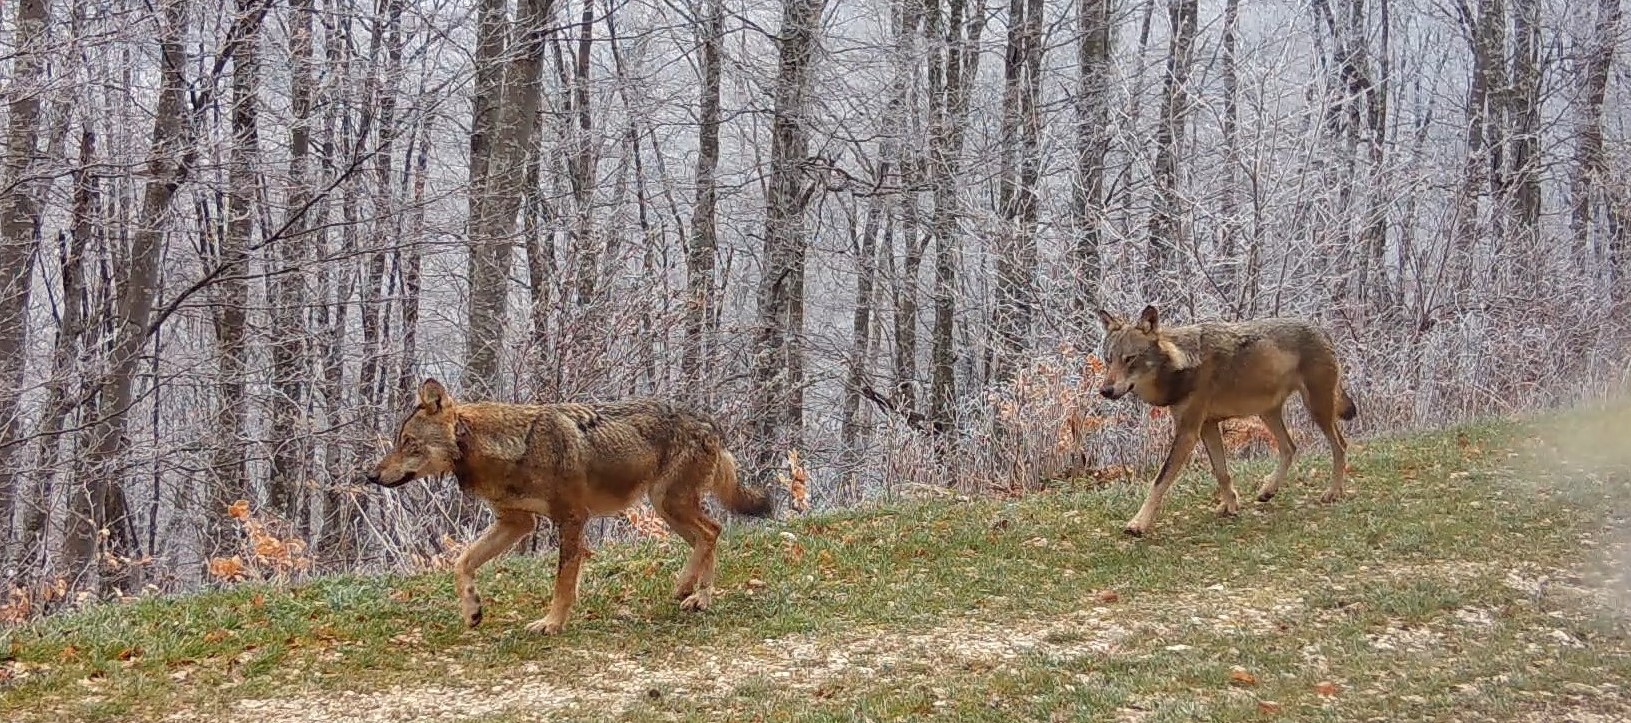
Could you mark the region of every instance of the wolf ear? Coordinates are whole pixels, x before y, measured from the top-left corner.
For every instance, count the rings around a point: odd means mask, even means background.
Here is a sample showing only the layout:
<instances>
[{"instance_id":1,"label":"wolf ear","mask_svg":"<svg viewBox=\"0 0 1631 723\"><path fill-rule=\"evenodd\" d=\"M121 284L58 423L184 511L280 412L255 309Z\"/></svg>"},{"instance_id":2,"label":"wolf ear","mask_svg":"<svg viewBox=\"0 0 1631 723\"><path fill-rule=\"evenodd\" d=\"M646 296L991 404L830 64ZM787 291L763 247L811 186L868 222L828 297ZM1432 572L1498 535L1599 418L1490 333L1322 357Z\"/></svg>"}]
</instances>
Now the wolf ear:
<instances>
[{"instance_id":1,"label":"wolf ear","mask_svg":"<svg viewBox=\"0 0 1631 723\"><path fill-rule=\"evenodd\" d=\"M1141 331L1148 334L1152 334L1157 331L1159 322L1157 308L1153 305L1147 305L1141 313L1137 328Z\"/></svg>"},{"instance_id":2,"label":"wolf ear","mask_svg":"<svg viewBox=\"0 0 1631 723\"><path fill-rule=\"evenodd\" d=\"M1103 309L1098 309L1096 313L1099 319L1107 332L1113 332L1123 327L1124 323L1113 314Z\"/></svg>"},{"instance_id":3,"label":"wolf ear","mask_svg":"<svg viewBox=\"0 0 1631 723\"><path fill-rule=\"evenodd\" d=\"M433 378L428 378L422 383L419 393L420 406L432 414L438 414L452 405L453 400L451 396L442 384Z\"/></svg>"}]
</instances>

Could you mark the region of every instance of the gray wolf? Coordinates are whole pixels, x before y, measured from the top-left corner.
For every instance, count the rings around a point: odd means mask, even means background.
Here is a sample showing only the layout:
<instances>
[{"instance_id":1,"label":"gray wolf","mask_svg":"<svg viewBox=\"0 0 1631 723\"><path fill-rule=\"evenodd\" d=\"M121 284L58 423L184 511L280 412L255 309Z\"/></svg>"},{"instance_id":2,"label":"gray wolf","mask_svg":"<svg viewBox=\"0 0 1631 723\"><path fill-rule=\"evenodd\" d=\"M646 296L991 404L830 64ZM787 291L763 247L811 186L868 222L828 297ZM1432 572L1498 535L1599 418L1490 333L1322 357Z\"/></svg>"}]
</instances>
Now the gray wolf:
<instances>
[{"instance_id":1,"label":"gray wolf","mask_svg":"<svg viewBox=\"0 0 1631 723\"><path fill-rule=\"evenodd\" d=\"M701 503L704 493L712 492L729 510L761 518L773 513L773 502L765 493L740 486L734 457L723 447L717 426L707 417L652 397L601 404L566 403L531 405L490 402L460 403L436 379L426 379L419 390L417 407L404 419L391 450L366 477L370 483L393 489L415 479L451 473L463 490L483 500L495 512L496 522L462 553L453 570L465 625L478 626L484 612L473 580L478 569L532 531L539 516L550 518L559 532L559 563L548 615L526 626L529 631L553 634L562 631L576 598L581 567L585 558L584 527L590 518L620 513L644 493L658 514L692 549L673 593L685 611L709 608L720 526L707 515Z\"/></svg>"},{"instance_id":2,"label":"gray wolf","mask_svg":"<svg viewBox=\"0 0 1631 723\"><path fill-rule=\"evenodd\" d=\"M1355 419L1358 409L1342 384L1342 370L1328 337L1312 323L1298 318L1267 318L1238 322L1206 321L1184 326L1162 327L1157 309L1150 304L1132 324L1102 309L1097 312L1106 332L1102 350L1107 372L1100 393L1113 401L1131 393L1150 405L1170 408L1175 434L1162 466L1140 510L1125 526L1126 533L1140 537L1152 527L1165 493L1187 463L1198 440L1204 444L1218 488L1214 497L1219 515L1236 515L1240 502L1229 477L1219 423L1227 419L1256 415L1276 439L1279 466L1255 493L1260 503L1275 496L1294 460L1296 449L1281 418L1286 399L1296 391L1331 446L1333 467L1329 487L1320 499L1330 504L1344 495L1345 440L1335 421Z\"/></svg>"}]
</instances>

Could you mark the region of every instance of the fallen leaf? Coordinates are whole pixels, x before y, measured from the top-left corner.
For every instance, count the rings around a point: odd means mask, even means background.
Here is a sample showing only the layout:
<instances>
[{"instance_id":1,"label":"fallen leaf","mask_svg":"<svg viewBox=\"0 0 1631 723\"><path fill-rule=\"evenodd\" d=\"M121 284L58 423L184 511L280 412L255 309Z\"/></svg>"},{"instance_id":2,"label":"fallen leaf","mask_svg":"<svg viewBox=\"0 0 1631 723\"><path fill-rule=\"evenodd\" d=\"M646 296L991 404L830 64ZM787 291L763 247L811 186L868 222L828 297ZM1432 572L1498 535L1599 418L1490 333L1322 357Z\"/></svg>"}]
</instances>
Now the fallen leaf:
<instances>
[{"instance_id":1,"label":"fallen leaf","mask_svg":"<svg viewBox=\"0 0 1631 723\"><path fill-rule=\"evenodd\" d=\"M1236 667L1230 672L1230 679L1231 683L1247 686L1256 685L1258 681L1254 675L1244 669Z\"/></svg>"},{"instance_id":2,"label":"fallen leaf","mask_svg":"<svg viewBox=\"0 0 1631 723\"><path fill-rule=\"evenodd\" d=\"M261 608L265 606L266 599L264 594L257 593L251 600L251 606L255 608Z\"/></svg>"},{"instance_id":3,"label":"fallen leaf","mask_svg":"<svg viewBox=\"0 0 1631 723\"><path fill-rule=\"evenodd\" d=\"M67 662L77 660L79 656L79 651L74 645L67 645L62 651L60 655L60 661Z\"/></svg>"},{"instance_id":4,"label":"fallen leaf","mask_svg":"<svg viewBox=\"0 0 1631 723\"><path fill-rule=\"evenodd\" d=\"M762 580L756 578L752 578L746 582L748 588L753 589L757 589L765 587L766 583Z\"/></svg>"},{"instance_id":5,"label":"fallen leaf","mask_svg":"<svg viewBox=\"0 0 1631 723\"><path fill-rule=\"evenodd\" d=\"M117 660L124 661L128 661L140 656L140 650L135 648L127 648L118 652L115 656Z\"/></svg>"},{"instance_id":6,"label":"fallen leaf","mask_svg":"<svg viewBox=\"0 0 1631 723\"><path fill-rule=\"evenodd\" d=\"M1114 603L1119 601L1119 594L1114 590L1105 590L1098 593L1097 600L1104 603Z\"/></svg>"},{"instance_id":7,"label":"fallen leaf","mask_svg":"<svg viewBox=\"0 0 1631 723\"><path fill-rule=\"evenodd\" d=\"M1260 713L1267 714L1277 714L1281 712L1283 708L1281 704L1276 701L1258 701L1257 707Z\"/></svg>"},{"instance_id":8,"label":"fallen leaf","mask_svg":"<svg viewBox=\"0 0 1631 723\"><path fill-rule=\"evenodd\" d=\"M1335 696L1341 688L1336 683L1329 681L1321 681L1314 686L1315 692L1322 696Z\"/></svg>"},{"instance_id":9,"label":"fallen leaf","mask_svg":"<svg viewBox=\"0 0 1631 723\"><path fill-rule=\"evenodd\" d=\"M224 629L215 629L208 632L204 635L204 642L212 644L218 643L227 639L231 634Z\"/></svg>"},{"instance_id":10,"label":"fallen leaf","mask_svg":"<svg viewBox=\"0 0 1631 723\"><path fill-rule=\"evenodd\" d=\"M406 602L410 600L412 595L408 590L401 589L391 591L388 595L389 599L398 602Z\"/></svg>"}]
</instances>

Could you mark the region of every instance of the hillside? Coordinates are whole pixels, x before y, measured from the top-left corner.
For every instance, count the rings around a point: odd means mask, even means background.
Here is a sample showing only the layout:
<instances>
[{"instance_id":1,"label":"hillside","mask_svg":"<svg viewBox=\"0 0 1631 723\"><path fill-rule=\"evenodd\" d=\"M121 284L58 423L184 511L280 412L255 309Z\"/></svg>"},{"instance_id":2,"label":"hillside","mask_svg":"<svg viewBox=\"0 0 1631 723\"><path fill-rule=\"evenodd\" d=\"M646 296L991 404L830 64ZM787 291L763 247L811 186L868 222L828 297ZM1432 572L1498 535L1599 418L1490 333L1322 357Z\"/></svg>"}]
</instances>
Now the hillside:
<instances>
[{"instance_id":1,"label":"hillside","mask_svg":"<svg viewBox=\"0 0 1631 723\"><path fill-rule=\"evenodd\" d=\"M1213 517L1203 460L1179 483L1154 533L1139 541L1123 536L1120 525L1141 500L1142 482L1099 487L1064 482L1023 500L931 499L731 531L722 548L718 600L707 614L685 614L667 597L684 545L660 540L598 550L585 570L577 615L565 635L546 639L523 632L547 602L554 559L506 557L483 571L486 624L464 631L446 571L405 577L329 578L288 590L249 585L187 597L99 607L0 633L0 718L7 720L593 720L854 719L1063 720L1631 720L1631 631L1626 613L1631 472L1624 414L1584 412L1517 423L1486 423L1424 436L1355 444L1350 497L1335 506L1316 503L1326 470L1320 444L1307 445L1295 482L1270 504L1248 503L1238 519ZM1268 468L1234 462L1237 479L1250 482Z\"/></svg>"}]
</instances>

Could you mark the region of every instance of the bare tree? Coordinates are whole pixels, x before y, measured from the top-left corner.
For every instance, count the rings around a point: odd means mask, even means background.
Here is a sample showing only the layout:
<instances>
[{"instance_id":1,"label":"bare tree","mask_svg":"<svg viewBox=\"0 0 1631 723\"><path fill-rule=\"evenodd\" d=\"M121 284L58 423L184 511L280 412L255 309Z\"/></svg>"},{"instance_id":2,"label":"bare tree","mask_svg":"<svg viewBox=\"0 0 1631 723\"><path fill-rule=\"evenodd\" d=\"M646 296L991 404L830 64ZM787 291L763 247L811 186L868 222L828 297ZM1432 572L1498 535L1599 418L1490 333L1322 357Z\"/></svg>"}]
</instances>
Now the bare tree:
<instances>
[{"instance_id":1,"label":"bare tree","mask_svg":"<svg viewBox=\"0 0 1631 723\"><path fill-rule=\"evenodd\" d=\"M1197 0L1167 0L1168 19L1171 32L1164 85L1162 110L1156 126L1153 178L1154 192L1148 226L1149 247L1144 292L1151 301L1168 300L1177 289L1170 283L1178 261L1177 253L1183 231L1183 202L1178 185L1178 156L1188 121L1189 93L1188 87L1198 15Z\"/></svg>"},{"instance_id":2,"label":"bare tree","mask_svg":"<svg viewBox=\"0 0 1631 723\"><path fill-rule=\"evenodd\" d=\"M1106 243L1105 182L1111 136L1109 127L1111 55L1112 41L1109 0L1079 0L1077 4L1078 26L1076 97L1076 159L1073 200L1075 242L1073 264L1076 281L1072 319L1078 328L1089 329L1094 325L1094 310L1099 307L1104 266L1104 247Z\"/></svg>"},{"instance_id":3,"label":"bare tree","mask_svg":"<svg viewBox=\"0 0 1631 723\"><path fill-rule=\"evenodd\" d=\"M783 0L778 72L774 92L771 151L761 275L757 295L757 327L754 338L751 374L756 387L753 397L754 470L767 475L777 466L777 456L799 443L803 415L796 395L804 380L798 376L802 363L796 337L803 332L797 312L802 305L803 279L808 244L803 216L812 189L804 174L810 131L813 64L817 58L824 0Z\"/></svg>"},{"instance_id":4,"label":"bare tree","mask_svg":"<svg viewBox=\"0 0 1631 723\"><path fill-rule=\"evenodd\" d=\"M718 185L716 175L719 162L721 117L721 89L724 0L700 0L700 22L696 32L698 39L700 76L698 150L695 174L696 191L691 219L692 229L686 248L687 293L682 378L702 382L710 365L708 327L719 302L714 274L718 250L717 209ZM707 384L695 388L692 396L701 401L707 397Z\"/></svg>"},{"instance_id":5,"label":"bare tree","mask_svg":"<svg viewBox=\"0 0 1631 723\"><path fill-rule=\"evenodd\" d=\"M1622 14L1620 0L1599 0L1594 42L1584 50L1583 109L1578 124L1573 174L1570 184L1571 210L1571 228L1575 251L1581 260L1607 259L1607 253L1597 257L1591 244L1595 195L1602 194L1608 179L1608 168L1604 145L1603 117L1609 78L1619 37L1619 27Z\"/></svg>"},{"instance_id":6,"label":"bare tree","mask_svg":"<svg viewBox=\"0 0 1631 723\"><path fill-rule=\"evenodd\" d=\"M27 316L32 296L34 269L40 243L38 185L30 176L38 155L41 102L47 70L46 21L50 13L49 0L22 0L16 4L16 47L10 81L6 146L0 165L0 548L10 544L18 482L9 459L22 428L18 405L22 387L27 339Z\"/></svg>"},{"instance_id":7,"label":"bare tree","mask_svg":"<svg viewBox=\"0 0 1631 723\"><path fill-rule=\"evenodd\" d=\"M90 455L91 470L69 494L69 515L65 537L64 569L72 575L85 575L81 582L94 590L101 571L94 565L100 559L128 559L134 557L139 545L130 517L120 456L131 445L126 430L142 360L141 350L149 338L153 307L160 280L158 263L162 249L164 217L193 160L191 110L184 104L186 55L183 45L190 0L169 0L151 17L158 30L161 64L161 84L155 109L151 148L140 214L141 225L134 234L128 272L118 290L110 373L100 383L99 420L92 431ZM109 585L131 591L138 567L123 563L102 580Z\"/></svg>"},{"instance_id":8,"label":"bare tree","mask_svg":"<svg viewBox=\"0 0 1631 723\"><path fill-rule=\"evenodd\" d=\"M1038 202L1036 185L1039 179L1040 136L1042 128L1040 75L1043 52L1042 23L1043 5L1042 0L1011 0L1009 8L1009 29L1004 76L1002 170L998 199L998 215L1001 220L997 252L997 286L994 323L998 346L992 377L1005 382L1015 370L1020 357L1031 345L1030 335L1036 309L1038 252L1037 247Z\"/></svg>"}]
</instances>

